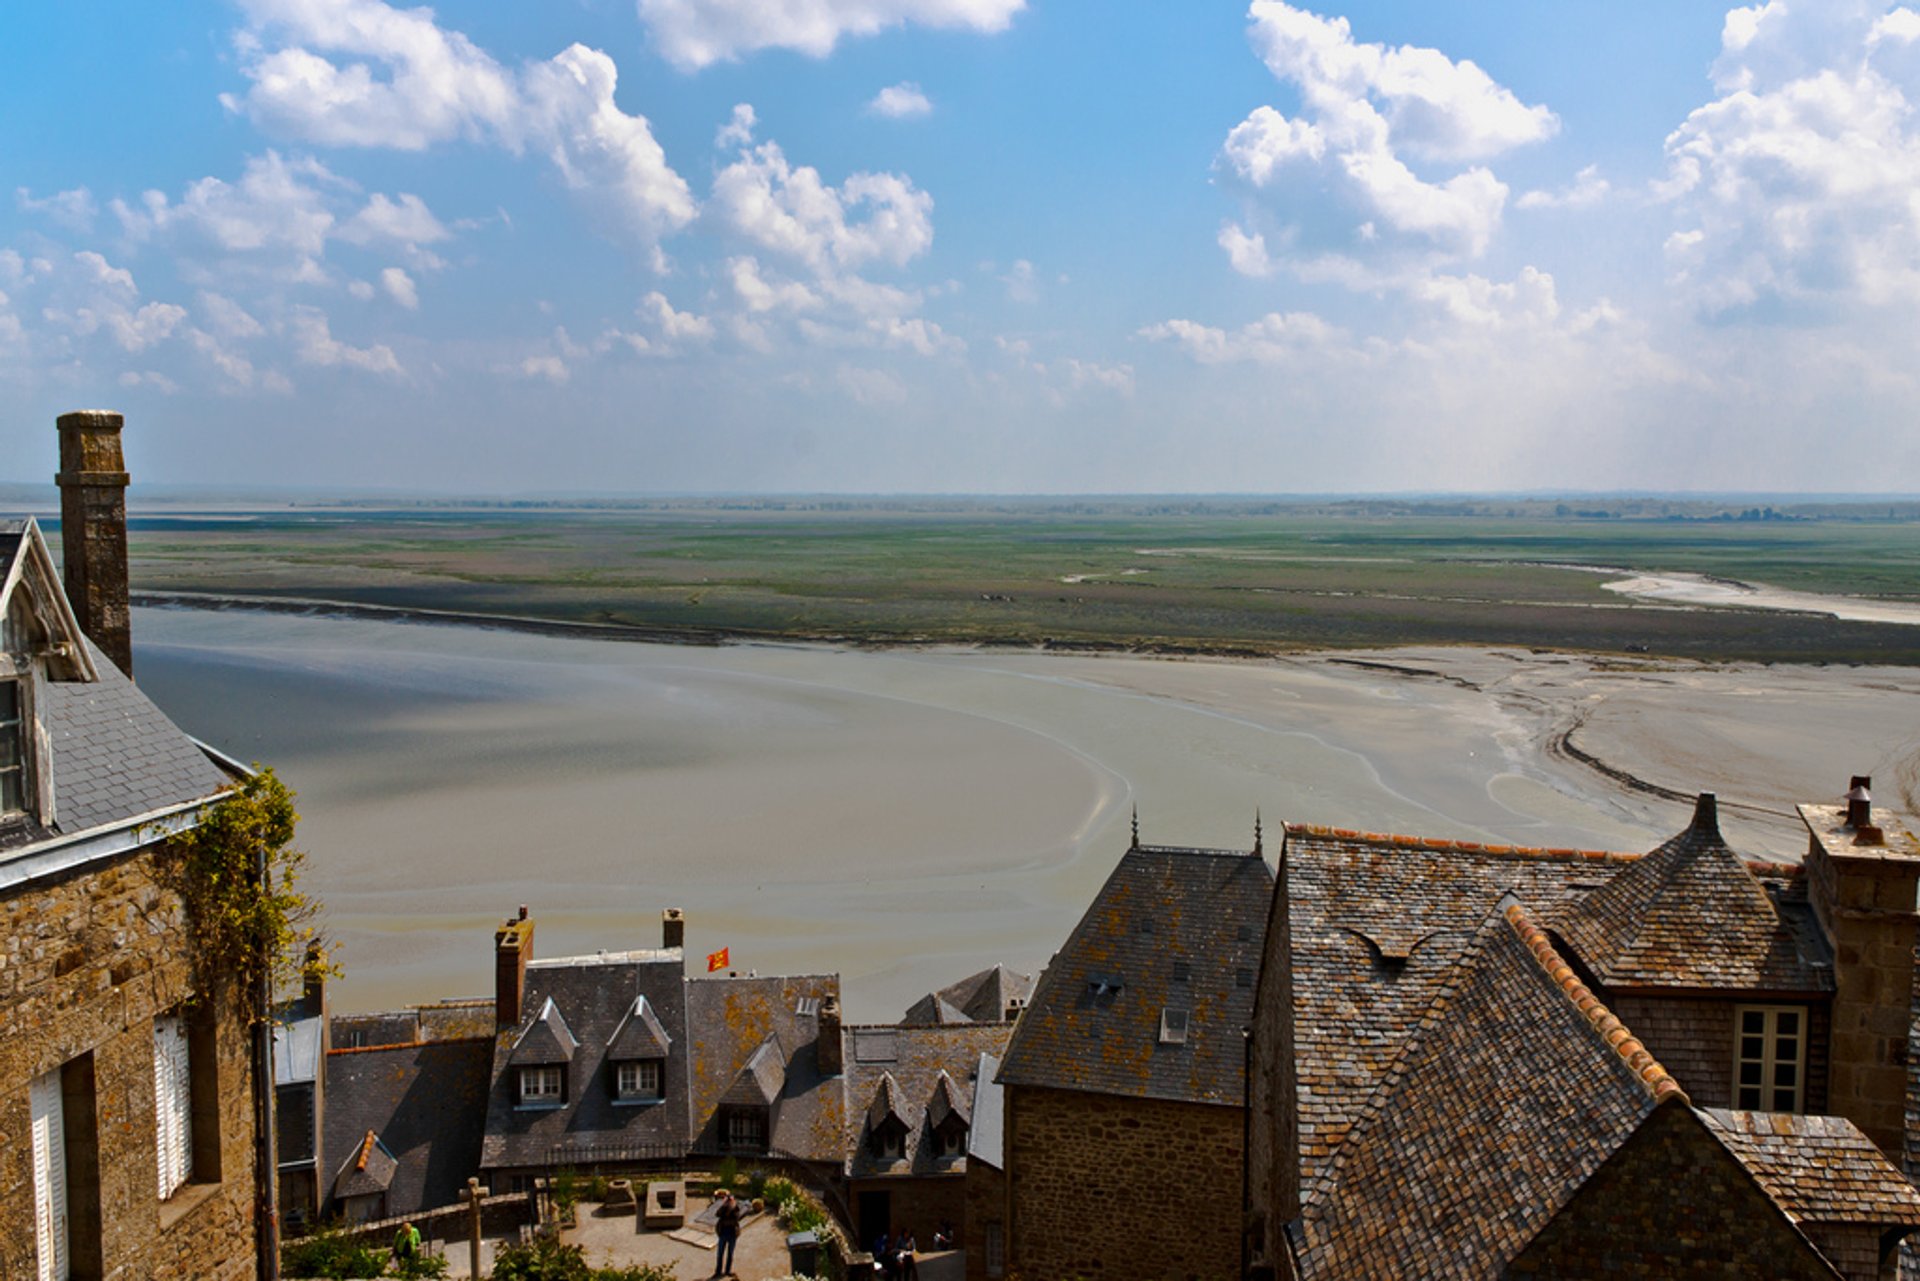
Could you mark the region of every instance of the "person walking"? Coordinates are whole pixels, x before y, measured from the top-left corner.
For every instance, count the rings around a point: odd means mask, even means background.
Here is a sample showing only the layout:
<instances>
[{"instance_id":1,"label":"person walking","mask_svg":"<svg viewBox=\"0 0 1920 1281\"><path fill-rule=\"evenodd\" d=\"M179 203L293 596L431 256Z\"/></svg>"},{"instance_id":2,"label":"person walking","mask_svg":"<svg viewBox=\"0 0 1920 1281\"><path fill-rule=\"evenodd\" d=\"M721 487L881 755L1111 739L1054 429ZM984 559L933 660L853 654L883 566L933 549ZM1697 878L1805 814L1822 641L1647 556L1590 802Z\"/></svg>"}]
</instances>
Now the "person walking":
<instances>
[{"instance_id":1,"label":"person walking","mask_svg":"<svg viewBox=\"0 0 1920 1281\"><path fill-rule=\"evenodd\" d=\"M716 1214L715 1228L717 1237L715 1270L712 1274L713 1278L733 1275L734 1252L739 1235L742 1214L740 1204L729 1191L722 1189Z\"/></svg>"}]
</instances>

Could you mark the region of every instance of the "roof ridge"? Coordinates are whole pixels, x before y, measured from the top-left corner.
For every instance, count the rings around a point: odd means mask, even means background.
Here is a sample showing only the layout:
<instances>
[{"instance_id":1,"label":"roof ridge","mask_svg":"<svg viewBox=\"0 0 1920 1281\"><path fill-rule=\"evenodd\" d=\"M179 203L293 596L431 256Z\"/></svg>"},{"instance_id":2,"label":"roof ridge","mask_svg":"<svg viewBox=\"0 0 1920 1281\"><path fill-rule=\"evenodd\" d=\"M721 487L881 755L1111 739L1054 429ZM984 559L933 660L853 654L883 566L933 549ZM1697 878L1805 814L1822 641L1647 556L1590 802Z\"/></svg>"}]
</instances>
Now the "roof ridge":
<instances>
[{"instance_id":1,"label":"roof ridge","mask_svg":"<svg viewBox=\"0 0 1920 1281\"><path fill-rule=\"evenodd\" d=\"M1613 863L1631 863L1644 856L1638 853L1559 847L1523 846L1377 832L1301 823L1286 823L1284 829L1287 835L1315 836L1393 846L1481 853L1531 858L1579 859Z\"/></svg>"},{"instance_id":2,"label":"roof ridge","mask_svg":"<svg viewBox=\"0 0 1920 1281\"><path fill-rule=\"evenodd\" d=\"M1505 907L1504 917L1550 979L1585 1018L1598 1036L1608 1044L1658 1104L1673 1099L1691 1107L1691 1100L1680 1085L1623 1023L1596 997L1561 956L1546 932L1537 924L1519 901L1514 900Z\"/></svg>"},{"instance_id":3,"label":"roof ridge","mask_svg":"<svg viewBox=\"0 0 1920 1281\"><path fill-rule=\"evenodd\" d=\"M483 1043L493 1043L496 1037L492 1033L472 1036L440 1038L387 1043L375 1045L342 1047L330 1047L327 1051L328 1056L360 1054L382 1051L417 1048L426 1046Z\"/></svg>"}]
</instances>

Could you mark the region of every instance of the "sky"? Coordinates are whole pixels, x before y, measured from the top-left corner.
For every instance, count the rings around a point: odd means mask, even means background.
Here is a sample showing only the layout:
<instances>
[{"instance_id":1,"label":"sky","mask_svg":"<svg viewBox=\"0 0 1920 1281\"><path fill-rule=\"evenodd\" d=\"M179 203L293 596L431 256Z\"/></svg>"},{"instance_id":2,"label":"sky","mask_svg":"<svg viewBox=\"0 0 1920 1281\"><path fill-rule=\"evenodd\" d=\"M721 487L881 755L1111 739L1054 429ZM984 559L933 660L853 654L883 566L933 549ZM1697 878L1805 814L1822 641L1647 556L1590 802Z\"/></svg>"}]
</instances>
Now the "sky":
<instances>
[{"instance_id":1,"label":"sky","mask_svg":"<svg viewBox=\"0 0 1920 1281\"><path fill-rule=\"evenodd\" d=\"M69 0L5 8L0 134L0 481L43 482L54 467L53 418L72 407L121 409L136 482L462 493L1290 493L1518 490L1920 492L1920 9L1858 0L1772 0L1745 8L1671 0L1571 6L1533 0L1163 3L1104 0L453 0L428 9L372 0Z\"/></svg>"}]
</instances>

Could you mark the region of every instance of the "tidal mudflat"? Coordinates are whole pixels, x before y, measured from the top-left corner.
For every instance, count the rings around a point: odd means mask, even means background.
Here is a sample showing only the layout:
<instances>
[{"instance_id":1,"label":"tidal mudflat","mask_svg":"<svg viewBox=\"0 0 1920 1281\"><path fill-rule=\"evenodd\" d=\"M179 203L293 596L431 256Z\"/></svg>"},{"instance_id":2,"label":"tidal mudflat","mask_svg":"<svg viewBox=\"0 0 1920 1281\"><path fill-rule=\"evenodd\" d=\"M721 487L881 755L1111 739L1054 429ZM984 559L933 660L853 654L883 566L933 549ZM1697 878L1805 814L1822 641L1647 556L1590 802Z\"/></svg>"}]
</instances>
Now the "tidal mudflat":
<instances>
[{"instance_id":1,"label":"tidal mudflat","mask_svg":"<svg viewBox=\"0 0 1920 1281\"><path fill-rule=\"evenodd\" d=\"M335 992L343 1010L488 991L492 924L522 902L534 909L539 955L652 944L662 907L685 907L692 954L729 946L736 969L842 972L852 1019L890 1019L920 993L998 960L1028 971L1043 966L1125 846L1136 805L1144 841L1247 848L1259 811L1274 854L1281 822L1299 821L1530 844L1645 849L1685 824L1692 791L1717 790L1728 835L1751 856L1796 858L1802 845L1789 803L1837 794L1851 772L1872 773L1883 801L1913 807L1920 790L1920 669L1642 663L1513 649L1398 649L1238 661L1063 655L1014 650L860 650L798 645L677 646L583 640L478 628L242 612L136 611L141 683L182 726L238 757L272 763L299 792L312 890L323 898L349 974Z\"/></svg>"}]
</instances>

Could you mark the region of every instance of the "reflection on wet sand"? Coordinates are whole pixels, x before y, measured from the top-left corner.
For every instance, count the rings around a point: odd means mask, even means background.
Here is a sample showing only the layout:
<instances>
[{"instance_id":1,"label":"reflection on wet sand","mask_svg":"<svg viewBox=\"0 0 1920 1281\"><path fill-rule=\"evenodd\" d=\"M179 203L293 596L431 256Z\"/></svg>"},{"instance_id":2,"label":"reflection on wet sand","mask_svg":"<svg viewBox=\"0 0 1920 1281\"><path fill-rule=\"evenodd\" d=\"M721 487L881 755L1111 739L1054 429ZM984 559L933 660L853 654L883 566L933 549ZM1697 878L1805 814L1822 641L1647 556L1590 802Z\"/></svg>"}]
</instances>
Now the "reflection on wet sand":
<instances>
[{"instance_id":1,"label":"reflection on wet sand","mask_svg":"<svg viewBox=\"0 0 1920 1281\"><path fill-rule=\"evenodd\" d=\"M1789 801L1827 797L1853 772L1874 773L1888 801L1910 805L1920 769L1920 671L1619 663L1513 650L1406 650L1241 663L952 650L859 652L800 646L686 647L609 643L469 628L264 614L145 610L135 622L142 684L184 727L238 756L272 762L299 791L313 887L346 949L341 1009L486 990L493 923L522 901L535 909L540 955L650 944L663 906L686 907L693 952L729 947L740 969L842 972L851 1019L893 1018L918 995L995 961L1037 970L1114 865L1137 804L1146 841L1247 848L1257 809L1269 825L1300 821L1534 844L1644 849L1684 824L1692 791L1718 790L1729 836L1756 856L1797 857Z\"/></svg>"}]
</instances>

